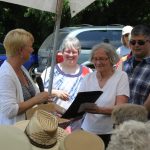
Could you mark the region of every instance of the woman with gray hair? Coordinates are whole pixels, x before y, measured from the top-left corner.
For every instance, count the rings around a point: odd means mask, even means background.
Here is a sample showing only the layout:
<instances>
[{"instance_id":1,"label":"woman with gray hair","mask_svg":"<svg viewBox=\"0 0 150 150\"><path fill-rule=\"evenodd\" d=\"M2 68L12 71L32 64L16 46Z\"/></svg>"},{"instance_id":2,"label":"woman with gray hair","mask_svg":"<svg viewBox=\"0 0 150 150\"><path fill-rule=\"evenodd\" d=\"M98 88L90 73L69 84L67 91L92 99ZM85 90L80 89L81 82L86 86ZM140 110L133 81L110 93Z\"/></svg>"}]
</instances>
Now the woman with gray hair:
<instances>
[{"instance_id":1,"label":"woman with gray hair","mask_svg":"<svg viewBox=\"0 0 150 150\"><path fill-rule=\"evenodd\" d=\"M76 37L68 37L63 41L62 52L63 58L63 62L56 64L54 70L54 75L52 89L52 94L54 98L51 100L53 101L60 106L67 110L74 100L78 92L79 87L83 77L88 73L93 71L89 68L85 66L79 65L77 62L79 57L81 46L80 42L79 41ZM44 82L44 87L46 91L48 91L49 81L49 75L51 67L45 69L41 76Z\"/></svg>"},{"instance_id":2,"label":"woman with gray hair","mask_svg":"<svg viewBox=\"0 0 150 150\"><path fill-rule=\"evenodd\" d=\"M123 71L119 71L115 70L114 66L118 60L118 56L115 52L115 50L113 46L109 44L105 43L101 43L93 47L91 55L91 60L95 67L95 71L94 72L89 74L84 78L79 90L80 92L89 91L103 91L102 95L99 97L95 103L86 103L82 105L81 104L82 111L83 111L87 112L85 116L85 118L82 124L82 129L96 134L100 136L103 140L105 144L106 148L110 139L110 135L113 128L113 124L111 120L111 113L115 105L124 104L122 103L127 103L129 95L129 86L127 74Z\"/></svg>"},{"instance_id":3,"label":"woman with gray hair","mask_svg":"<svg viewBox=\"0 0 150 150\"><path fill-rule=\"evenodd\" d=\"M107 148L107 150L150 150L150 125L146 124L142 122L140 122L133 120L129 120L131 121L127 121L120 125L114 132L111 138L111 140Z\"/></svg>"}]
</instances>

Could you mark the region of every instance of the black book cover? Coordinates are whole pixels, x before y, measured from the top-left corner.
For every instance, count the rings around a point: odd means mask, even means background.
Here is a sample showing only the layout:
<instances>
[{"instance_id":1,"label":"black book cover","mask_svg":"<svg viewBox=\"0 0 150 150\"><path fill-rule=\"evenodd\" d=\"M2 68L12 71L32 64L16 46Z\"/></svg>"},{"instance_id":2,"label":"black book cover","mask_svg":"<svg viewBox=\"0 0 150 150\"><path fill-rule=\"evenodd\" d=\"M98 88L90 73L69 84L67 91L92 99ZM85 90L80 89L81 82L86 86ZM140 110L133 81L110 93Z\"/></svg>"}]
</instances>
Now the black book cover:
<instances>
[{"instance_id":1,"label":"black book cover","mask_svg":"<svg viewBox=\"0 0 150 150\"><path fill-rule=\"evenodd\" d=\"M79 92L76 97L75 99L68 109L62 116L62 118L70 119L71 118L75 118L82 117L82 115L86 112L81 112L79 113L78 111L81 104L86 103L94 103L100 96L103 92L101 91L89 91L85 92Z\"/></svg>"}]
</instances>

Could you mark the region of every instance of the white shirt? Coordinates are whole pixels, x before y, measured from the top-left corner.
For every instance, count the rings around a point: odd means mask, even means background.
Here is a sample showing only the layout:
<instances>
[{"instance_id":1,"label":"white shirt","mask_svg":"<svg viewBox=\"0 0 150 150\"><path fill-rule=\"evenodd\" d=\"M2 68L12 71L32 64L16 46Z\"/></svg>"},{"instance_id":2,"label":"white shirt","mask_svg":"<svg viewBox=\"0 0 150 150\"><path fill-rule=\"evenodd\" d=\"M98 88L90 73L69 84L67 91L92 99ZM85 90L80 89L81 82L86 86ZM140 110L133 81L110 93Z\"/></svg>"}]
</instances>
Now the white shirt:
<instances>
[{"instance_id":1,"label":"white shirt","mask_svg":"<svg viewBox=\"0 0 150 150\"><path fill-rule=\"evenodd\" d=\"M121 57L125 56L126 55L130 54L131 50L125 46L123 45L119 47L116 51L117 54Z\"/></svg>"},{"instance_id":2,"label":"white shirt","mask_svg":"<svg viewBox=\"0 0 150 150\"><path fill-rule=\"evenodd\" d=\"M66 91L69 95L69 100L65 101L57 97L53 98L53 101L58 105L62 107L67 110L70 106L74 100L78 92L81 82L86 74L87 74L92 71L91 69L85 66L80 65L79 69L77 70L75 74L67 74L61 70L60 65L61 64L56 64L55 67L54 71L54 75L52 89L61 90ZM50 67L43 71L43 72L41 76L44 84L45 91L48 91L49 83L49 76L51 68L52 67Z\"/></svg>"},{"instance_id":3,"label":"white shirt","mask_svg":"<svg viewBox=\"0 0 150 150\"><path fill-rule=\"evenodd\" d=\"M102 89L101 87L100 89L96 75L96 71L94 72L89 74L84 78L79 91L83 92L84 91L96 91L100 90L103 91L103 94L99 97L95 103L99 106L102 107L113 107L115 104L117 94L118 95L125 95L129 97L129 84L127 74L123 71L115 71L115 73L109 78L107 82ZM87 113L81 127L85 130L96 134L109 134L112 130L113 123L112 122L111 117L110 115L96 114Z\"/></svg>"},{"instance_id":4,"label":"white shirt","mask_svg":"<svg viewBox=\"0 0 150 150\"><path fill-rule=\"evenodd\" d=\"M18 121L25 120L25 114L18 115L19 103L24 101L22 89L20 82L15 72L11 66L6 60L1 66L0 69L0 124L7 125L14 124ZM33 85L36 91L37 94L39 91L37 88L29 75L27 70L22 66L22 69Z\"/></svg>"}]
</instances>

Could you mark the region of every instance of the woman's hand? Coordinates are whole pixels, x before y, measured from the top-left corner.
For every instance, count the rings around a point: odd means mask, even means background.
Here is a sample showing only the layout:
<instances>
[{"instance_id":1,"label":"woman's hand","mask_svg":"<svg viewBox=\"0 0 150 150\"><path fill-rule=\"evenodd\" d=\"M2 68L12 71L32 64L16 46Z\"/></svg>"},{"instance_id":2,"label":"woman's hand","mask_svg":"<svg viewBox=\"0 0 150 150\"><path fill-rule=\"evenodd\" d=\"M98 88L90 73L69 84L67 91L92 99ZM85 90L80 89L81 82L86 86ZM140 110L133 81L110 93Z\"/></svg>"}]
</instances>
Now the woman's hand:
<instances>
[{"instance_id":1,"label":"woman's hand","mask_svg":"<svg viewBox=\"0 0 150 150\"><path fill-rule=\"evenodd\" d=\"M101 114L110 115L111 114L110 111L111 113L111 108L101 107L94 103L85 103L81 104L79 109L78 112L80 113L81 112L85 112L95 114Z\"/></svg>"},{"instance_id":2,"label":"woman's hand","mask_svg":"<svg viewBox=\"0 0 150 150\"><path fill-rule=\"evenodd\" d=\"M48 92L40 92L42 93L38 93L35 97L37 100L37 104L39 104L49 101L49 100L51 97Z\"/></svg>"},{"instance_id":3,"label":"woman's hand","mask_svg":"<svg viewBox=\"0 0 150 150\"><path fill-rule=\"evenodd\" d=\"M66 91L60 90L54 90L53 88L52 93L52 97L57 97L65 101L69 99L69 95Z\"/></svg>"},{"instance_id":4,"label":"woman's hand","mask_svg":"<svg viewBox=\"0 0 150 150\"><path fill-rule=\"evenodd\" d=\"M99 113L99 107L94 103L84 103L82 104L81 104L79 109L78 112L86 112L95 114Z\"/></svg>"}]
</instances>

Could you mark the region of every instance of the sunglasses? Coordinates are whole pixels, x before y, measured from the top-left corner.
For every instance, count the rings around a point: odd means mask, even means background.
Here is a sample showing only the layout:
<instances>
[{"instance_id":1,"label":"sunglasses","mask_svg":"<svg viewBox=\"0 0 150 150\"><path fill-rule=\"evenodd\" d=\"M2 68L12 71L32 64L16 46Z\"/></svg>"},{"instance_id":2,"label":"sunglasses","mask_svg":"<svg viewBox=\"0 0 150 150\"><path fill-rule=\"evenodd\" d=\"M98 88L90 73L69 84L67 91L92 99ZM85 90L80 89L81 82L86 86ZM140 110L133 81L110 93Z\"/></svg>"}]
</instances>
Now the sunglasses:
<instances>
[{"instance_id":1,"label":"sunglasses","mask_svg":"<svg viewBox=\"0 0 150 150\"><path fill-rule=\"evenodd\" d=\"M144 44L150 40L131 40L129 41L131 45L135 45L136 43L141 46L144 45L146 45Z\"/></svg>"}]
</instances>

